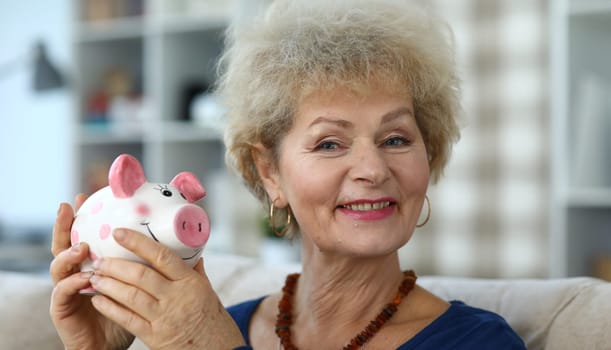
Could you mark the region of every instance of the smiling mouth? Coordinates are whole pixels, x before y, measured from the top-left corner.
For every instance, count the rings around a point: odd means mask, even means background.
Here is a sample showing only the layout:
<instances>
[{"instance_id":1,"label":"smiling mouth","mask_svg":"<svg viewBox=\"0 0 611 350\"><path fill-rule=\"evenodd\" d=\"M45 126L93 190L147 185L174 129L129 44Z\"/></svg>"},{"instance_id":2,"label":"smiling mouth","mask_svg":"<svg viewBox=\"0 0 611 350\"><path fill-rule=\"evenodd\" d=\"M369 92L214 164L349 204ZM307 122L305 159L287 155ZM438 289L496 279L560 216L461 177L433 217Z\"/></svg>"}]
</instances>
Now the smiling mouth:
<instances>
[{"instance_id":1,"label":"smiling mouth","mask_svg":"<svg viewBox=\"0 0 611 350\"><path fill-rule=\"evenodd\" d=\"M203 249L197 249L194 253L194 254L189 257L183 258L181 259L184 260L189 260L193 258L199 254L202 250Z\"/></svg>"},{"instance_id":2,"label":"smiling mouth","mask_svg":"<svg viewBox=\"0 0 611 350\"><path fill-rule=\"evenodd\" d=\"M146 227L149 234L155 242L161 243L160 242L156 237L150 228L150 223L148 223L144 222L146 223L141 223L141 225L144 225Z\"/></svg>"},{"instance_id":3,"label":"smiling mouth","mask_svg":"<svg viewBox=\"0 0 611 350\"><path fill-rule=\"evenodd\" d=\"M154 234L150 228L150 223L148 223L144 222L146 223L141 223L141 225L145 226L149 234L152 238L155 241L159 243L161 243L160 242ZM196 249L194 252L194 254L188 257L181 257L182 260L189 260L193 258L199 254L202 250L201 247L200 249Z\"/></svg>"},{"instance_id":4,"label":"smiling mouth","mask_svg":"<svg viewBox=\"0 0 611 350\"><path fill-rule=\"evenodd\" d=\"M346 209L354 211L366 211L379 210L391 206L389 205L394 205L394 202L388 201L381 201L383 202L367 203L357 203L337 206L340 208Z\"/></svg>"}]
</instances>

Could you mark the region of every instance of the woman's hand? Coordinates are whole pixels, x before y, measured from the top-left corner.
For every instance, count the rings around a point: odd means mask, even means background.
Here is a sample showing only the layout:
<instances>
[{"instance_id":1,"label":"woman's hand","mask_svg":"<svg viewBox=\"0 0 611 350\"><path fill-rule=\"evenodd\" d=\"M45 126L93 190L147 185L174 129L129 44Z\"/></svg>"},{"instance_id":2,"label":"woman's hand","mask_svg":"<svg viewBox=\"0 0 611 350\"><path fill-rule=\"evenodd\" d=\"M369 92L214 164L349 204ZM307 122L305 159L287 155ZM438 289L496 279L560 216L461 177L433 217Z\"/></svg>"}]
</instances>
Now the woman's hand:
<instances>
[{"instance_id":1,"label":"woman's hand","mask_svg":"<svg viewBox=\"0 0 611 350\"><path fill-rule=\"evenodd\" d=\"M103 294L92 297L93 305L99 312L137 336L151 349L231 349L245 344L243 338L238 328L222 305L205 274L201 259L193 270L168 248L135 231L120 229L113 232L115 240L121 245L150 263L151 267L135 262L122 259L108 258L99 259L94 264L95 273L91 280L92 286Z\"/></svg>"},{"instance_id":2,"label":"woman's hand","mask_svg":"<svg viewBox=\"0 0 611 350\"><path fill-rule=\"evenodd\" d=\"M50 273L55 286L51 297L50 316L66 349L126 349L132 342L134 337L126 331L96 311L91 304L91 297L79 294L79 290L88 286L91 273L81 273L79 265L88 257L89 251L88 246L84 243L71 247L70 236L71 227L74 217L74 211L69 204L61 203L53 231L52 252L55 257L50 266ZM83 203L86 197L80 194L76 200L77 209Z\"/></svg>"}]
</instances>

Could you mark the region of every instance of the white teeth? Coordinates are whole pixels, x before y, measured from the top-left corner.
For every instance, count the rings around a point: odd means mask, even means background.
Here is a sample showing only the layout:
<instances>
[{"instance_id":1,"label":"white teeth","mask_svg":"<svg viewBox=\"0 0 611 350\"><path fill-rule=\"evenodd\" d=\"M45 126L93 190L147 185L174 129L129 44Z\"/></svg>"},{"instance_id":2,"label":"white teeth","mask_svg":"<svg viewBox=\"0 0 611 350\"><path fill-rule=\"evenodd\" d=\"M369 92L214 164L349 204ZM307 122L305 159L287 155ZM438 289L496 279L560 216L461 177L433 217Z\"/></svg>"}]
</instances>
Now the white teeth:
<instances>
[{"instance_id":1,"label":"white teeth","mask_svg":"<svg viewBox=\"0 0 611 350\"><path fill-rule=\"evenodd\" d=\"M378 210L389 206L391 202L387 201L386 202L366 203L361 203L348 205L344 206L345 208L356 211L361 211Z\"/></svg>"}]
</instances>

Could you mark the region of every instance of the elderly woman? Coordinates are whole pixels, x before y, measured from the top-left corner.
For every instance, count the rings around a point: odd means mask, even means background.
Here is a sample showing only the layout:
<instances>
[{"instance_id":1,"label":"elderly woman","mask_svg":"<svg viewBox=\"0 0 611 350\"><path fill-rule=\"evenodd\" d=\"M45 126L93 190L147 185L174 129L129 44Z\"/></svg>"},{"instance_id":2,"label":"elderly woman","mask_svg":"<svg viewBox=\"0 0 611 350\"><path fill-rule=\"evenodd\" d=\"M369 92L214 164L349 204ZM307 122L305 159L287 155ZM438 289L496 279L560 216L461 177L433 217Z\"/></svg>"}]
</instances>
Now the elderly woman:
<instances>
[{"instance_id":1,"label":"elderly woman","mask_svg":"<svg viewBox=\"0 0 611 350\"><path fill-rule=\"evenodd\" d=\"M426 223L431 209L426 195L428 184L439 180L453 144L458 138L459 86L455 72L451 33L445 24L405 1L276 1L262 18L236 27L229 32L228 47L221 61L222 75L218 89L228 108L229 126L226 136L229 163L241 174L246 185L269 210L271 225L279 235L301 238L303 273L288 276L283 291L224 309L210 286L201 263L191 270L166 248L128 229L114 232L115 240L151 263L151 267L116 259L100 259L95 264L95 273L78 273L76 268L87 256L86 244L69 248L69 232L73 214L71 206L62 203L54 232L54 261L50 270L56 284L50 314L67 349L127 348L136 335L153 349L443 349L522 349L525 345L500 316L456 301L446 302L417 285L414 271L401 271L397 251L410 240L415 228ZM90 282L103 294L90 298L77 293Z\"/></svg>"}]
</instances>

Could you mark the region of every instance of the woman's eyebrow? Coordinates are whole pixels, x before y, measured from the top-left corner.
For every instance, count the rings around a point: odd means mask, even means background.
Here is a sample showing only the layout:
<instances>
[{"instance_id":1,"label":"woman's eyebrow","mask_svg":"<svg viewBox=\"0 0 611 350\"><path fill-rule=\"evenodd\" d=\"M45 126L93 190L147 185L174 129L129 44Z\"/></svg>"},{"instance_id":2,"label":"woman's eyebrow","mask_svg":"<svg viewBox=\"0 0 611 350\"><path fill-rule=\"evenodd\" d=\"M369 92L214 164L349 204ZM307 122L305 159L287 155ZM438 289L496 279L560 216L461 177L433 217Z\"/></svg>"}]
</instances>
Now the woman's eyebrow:
<instances>
[{"instance_id":1,"label":"woman's eyebrow","mask_svg":"<svg viewBox=\"0 0 611 350\"><path fill-rule=\"evenodd\" d=\"M383 115L382 119L382 123L387 123L395 120L396 119L406 116L414 116L414 114L411 108L407 107L400 107L387 113Z\"/></svg>"},{"instance_id":2,"label":"woman's eyebrow","mask_svg":"<svg viewBox=\"0 0 611 350\"><path fill-rule=\"evenodd\" d=\"M345 128L354 128L353 124L349 121L342 119L331 117L324 116L320 116L313 121L309 125L310 128L318 124L323 124L325 123L334 124L340 127Z\"/></svg>"},{"instance_id":3,"label":"woman's eyebrow","mask_svg":"<svg viewBox=\"0 0 611 350\"><path fill-rule=\"evenodd\" d=\"M322 124L327 123L336 125L343 128L354 128L352 122L342 119L333 117L325 116L320 116L310 123L309 126L310 128L318 124ZM391 111L384 114L382 118L382 123L387 123L399 118L406 116L412 116L414 115L411 108L403 106Z\"/></svg>"}]
</instances>

